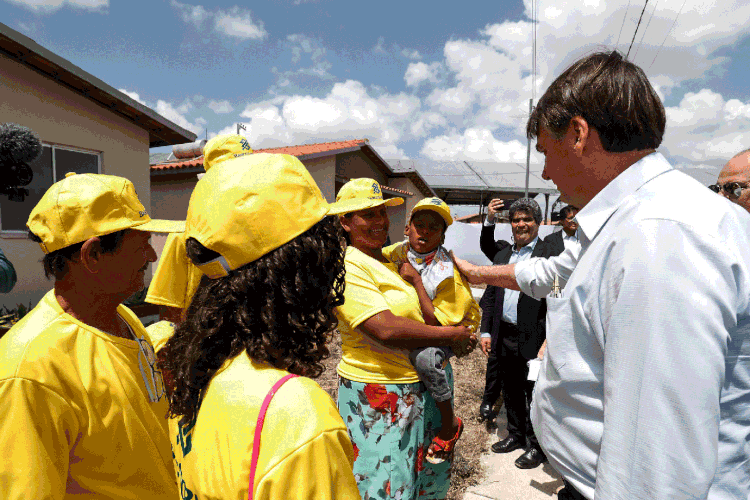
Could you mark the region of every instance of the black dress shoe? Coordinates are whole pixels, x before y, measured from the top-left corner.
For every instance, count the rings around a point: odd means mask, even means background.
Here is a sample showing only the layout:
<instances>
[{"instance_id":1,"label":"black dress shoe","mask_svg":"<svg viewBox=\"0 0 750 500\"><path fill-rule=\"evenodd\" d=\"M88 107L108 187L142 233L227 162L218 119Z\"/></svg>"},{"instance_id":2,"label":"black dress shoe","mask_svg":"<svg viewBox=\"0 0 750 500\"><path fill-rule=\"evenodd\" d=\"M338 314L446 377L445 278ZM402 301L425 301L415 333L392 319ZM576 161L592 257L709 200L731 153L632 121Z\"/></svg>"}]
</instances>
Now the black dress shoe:
<instances>
[{"instance_id":1,"label":"black dress shoe","mask_svg":"<svg viewBox=\"0 0 750 500\"><path fill-rule=\"evenodd\" d=\"M521 469L532 469L537 467L547 461L547 459L545 455L542 451L535 448L530 448L523 454L514 462L515 466Z\"/></svg>"},{"instance_id":2,"label":"black dress shoe","mask_svg":"<svg viewBox=\"0 0 750 500\"><path fill-rule=\"evenodd\" d=\"M525 443L520 439L514 436L508 436L507 438L492 445L491 450L495 453L508 453L513 451L524 447Z\"/></svg>"},{"instance_id":3,"label":"black dress shoe","mask_svg":"<svg viewBox=\"0 0 750 500\"><path fill-rule=\"evenodd\" d=\"M482 403L479 409L479 413L480 421L485 420L492 420L493 414L492 410L492 406L488 403Z\"/></svg>"}]
</instances>

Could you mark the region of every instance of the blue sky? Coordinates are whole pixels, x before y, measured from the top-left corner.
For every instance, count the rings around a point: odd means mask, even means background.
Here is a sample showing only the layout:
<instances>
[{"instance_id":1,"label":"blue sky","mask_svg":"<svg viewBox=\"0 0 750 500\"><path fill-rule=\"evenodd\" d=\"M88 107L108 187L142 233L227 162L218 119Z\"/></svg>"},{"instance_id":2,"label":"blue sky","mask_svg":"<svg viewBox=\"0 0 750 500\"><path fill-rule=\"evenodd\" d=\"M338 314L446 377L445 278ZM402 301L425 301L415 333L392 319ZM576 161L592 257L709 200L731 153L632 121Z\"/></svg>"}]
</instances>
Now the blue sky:
<instances>
[{"instance_id":1,"label":"blue sky","mask_svg":"<svg viewBox=\"0 0 750 500\"><path fill-rule=\"evenodd\" d=\"M567 4L554 0L538 0L536 88L532 86L531 1L514 0L473 2L382 1L375 3L333 1L279 0L237 4L236 0L218 1L196 0L0 0L1 21L198 135L233 131L235 122L245 123L251 144L256 148L367 137L383 157L525 162L526 142L523 132L530 97L540 95L552 79L579 55L616 46L626 52L644 4L625 0L612 1L588 0ZM662 151L678 166L705 171L709 178L735 153L750 146L750 92L747 84L750 59L750 5L734 0L706 4L703 0L653 0L647 5L630 58L643 67L667 106L668 124Z\"/></svg>"}]
</instances>

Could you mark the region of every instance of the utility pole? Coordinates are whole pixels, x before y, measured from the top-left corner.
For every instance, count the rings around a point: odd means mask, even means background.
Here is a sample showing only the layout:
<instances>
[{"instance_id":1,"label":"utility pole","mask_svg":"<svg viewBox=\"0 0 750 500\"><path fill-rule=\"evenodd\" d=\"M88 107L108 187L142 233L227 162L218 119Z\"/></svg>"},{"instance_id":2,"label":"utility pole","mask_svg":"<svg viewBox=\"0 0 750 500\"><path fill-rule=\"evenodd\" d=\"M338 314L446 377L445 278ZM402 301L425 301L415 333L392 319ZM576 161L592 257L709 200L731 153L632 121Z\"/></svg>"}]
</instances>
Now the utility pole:
<instances>
[{"instance_id":1,"label":"utility pole","mask_svg":"<svg viewBox=\"0 0 750 500\"><path fill-rule=\"evenodd\" d=\"M527 198L529 197L529 187L530 165L530 138L527 138L527 154L526 169L525 184L524 197ZM533 103L533 98L529 100L529 116L531 115Z\"/></svg>"},{"instance_id":2,"label":"utility pole","mask_svg":"<svg viewBox=\"0 0 750 500\"><path fill-rule=\"evenodd\" d=\"M240 135L240 129L245 130L246 130L246 128L243 124L239 123L237 123L237 135Z\"/></svg>"}]
</instances>

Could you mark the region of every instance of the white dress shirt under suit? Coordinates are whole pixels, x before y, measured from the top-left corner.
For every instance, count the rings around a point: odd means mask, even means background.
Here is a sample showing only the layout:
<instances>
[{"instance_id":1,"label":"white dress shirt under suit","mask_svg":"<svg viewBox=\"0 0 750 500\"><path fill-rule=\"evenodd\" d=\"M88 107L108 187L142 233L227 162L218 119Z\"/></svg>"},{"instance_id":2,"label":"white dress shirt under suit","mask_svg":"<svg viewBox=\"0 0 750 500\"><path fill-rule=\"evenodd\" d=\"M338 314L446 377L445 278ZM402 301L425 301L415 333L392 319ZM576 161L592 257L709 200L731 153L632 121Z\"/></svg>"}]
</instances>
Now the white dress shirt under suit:
<instances>
[{"instance_id":1,"label":"white dress shirt under suit","mask_svg":"<svg viewBox=\"0 0 750 500\"><path fill-rule=\"evenodd\" d=\"M661 154L655 152L633 165L603 189L577 215L581 252L561 298L548 298L547 347L534 395L531 416L540 444L554 467L586 498L604 500L750 499L750 215L670 166Z\"/></svg>"}]
</instances>

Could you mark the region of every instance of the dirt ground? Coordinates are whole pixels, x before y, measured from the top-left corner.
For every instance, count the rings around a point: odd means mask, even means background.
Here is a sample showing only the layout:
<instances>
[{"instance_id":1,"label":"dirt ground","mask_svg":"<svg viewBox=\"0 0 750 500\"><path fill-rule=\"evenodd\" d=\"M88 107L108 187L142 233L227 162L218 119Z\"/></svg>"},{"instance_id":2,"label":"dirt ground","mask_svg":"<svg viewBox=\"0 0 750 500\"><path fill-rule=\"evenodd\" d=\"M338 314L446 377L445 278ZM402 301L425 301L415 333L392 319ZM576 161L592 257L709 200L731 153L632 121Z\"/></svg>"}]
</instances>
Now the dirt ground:
<instances>
[{"instance_id":1,"label":"dirt ground","mask_svg":"<svg viewBox=\"0 0 750 500\"><path fill-rule=\"evenodd\" d=\"M487 452L487 431L484 424L478 421L478 410L484 388L486 357L478 347L469 355L460 359L453 358L451 362L454 370L455 386L455 402L456 414L464 421L464 432L456 447L450 489L448 495L449 500L461 500L467 488L479 483L485 474L480 459L481 455ZM336 366L341 358L340 339L337 333L329 345L331 355L325 362L326 370L317 381L335 400L337 395L337 381Z\"/></svg>"}]
</instances>

